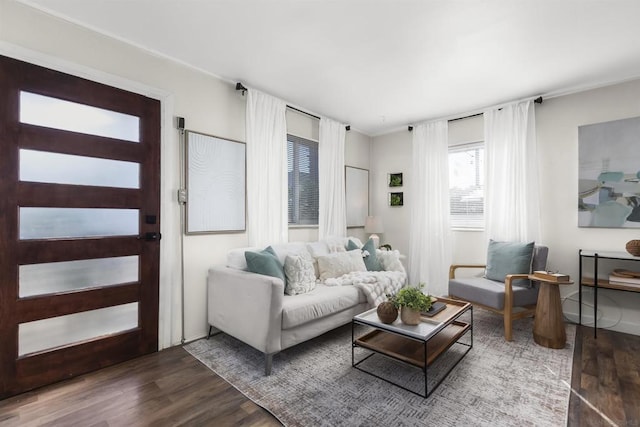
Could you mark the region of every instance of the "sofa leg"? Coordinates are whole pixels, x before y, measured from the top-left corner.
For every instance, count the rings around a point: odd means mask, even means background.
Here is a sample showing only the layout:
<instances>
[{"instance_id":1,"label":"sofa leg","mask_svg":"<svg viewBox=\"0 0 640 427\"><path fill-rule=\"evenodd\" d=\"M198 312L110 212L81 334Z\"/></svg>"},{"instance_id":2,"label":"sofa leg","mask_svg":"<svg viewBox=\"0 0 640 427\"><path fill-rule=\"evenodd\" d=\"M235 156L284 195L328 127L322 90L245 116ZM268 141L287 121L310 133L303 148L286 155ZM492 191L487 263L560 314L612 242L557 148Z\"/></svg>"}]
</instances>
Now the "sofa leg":
<instances>
[{"instance_id":1,"label":"sofa leg","mask_svg":"<svg viewBox=\"0 0 640 427\"><path fill-rule=\"evenodd\" d=\"M265 375L268 376L271 374L272 367L273 353L269 354L265 354Z\"/></svg>"}]
</instances>

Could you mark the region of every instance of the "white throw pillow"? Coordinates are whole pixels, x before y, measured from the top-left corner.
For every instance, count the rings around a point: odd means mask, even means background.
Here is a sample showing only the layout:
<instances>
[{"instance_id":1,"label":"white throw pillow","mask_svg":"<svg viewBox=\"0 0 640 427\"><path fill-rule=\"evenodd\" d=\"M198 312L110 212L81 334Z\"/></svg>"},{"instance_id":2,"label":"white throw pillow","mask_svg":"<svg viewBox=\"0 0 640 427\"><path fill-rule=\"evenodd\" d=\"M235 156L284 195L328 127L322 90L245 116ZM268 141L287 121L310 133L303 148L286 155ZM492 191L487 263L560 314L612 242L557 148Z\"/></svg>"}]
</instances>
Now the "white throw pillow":
<instances>
[{"instance_id":1,"label":"white throw pillow","mask_svg":"<svg viewBox=\"0 0 640 427\"><path fill-rule=\"evenodd\" d=\"M320 280L323 281L329 278L336 278L348 273L356 271L367 271L366 267L362 258L361 250L358 249L350 251L333 253L328 255L321 256L317 258L320 276Z\"/></svg>"},{"instance_id":2,"label":"white throw pillow","mask_svg":"<svg viewBox=\"0 0 640 427\"><path fill-rule=\"evenodd\" d=\"M310 256L302 254L304 255L287 255L285 259L284 268L286 278L285 293L289 295L295 295L308 292L314 289L316 284L316 278L313 263Z\"/></svg>"},{"instance_id":3,"label":"white throw pillow","mask_svg":"<svg viewBox=\"0 0 640 427\"><path fill-rule=\"evenodd\" d=\"M382 266L385 271L396 271L406 273L405 269L400 259L400 254L398 250L389 251L385 251L377 249L376 252L377 257Z\"/></svg>"}]
</instances>

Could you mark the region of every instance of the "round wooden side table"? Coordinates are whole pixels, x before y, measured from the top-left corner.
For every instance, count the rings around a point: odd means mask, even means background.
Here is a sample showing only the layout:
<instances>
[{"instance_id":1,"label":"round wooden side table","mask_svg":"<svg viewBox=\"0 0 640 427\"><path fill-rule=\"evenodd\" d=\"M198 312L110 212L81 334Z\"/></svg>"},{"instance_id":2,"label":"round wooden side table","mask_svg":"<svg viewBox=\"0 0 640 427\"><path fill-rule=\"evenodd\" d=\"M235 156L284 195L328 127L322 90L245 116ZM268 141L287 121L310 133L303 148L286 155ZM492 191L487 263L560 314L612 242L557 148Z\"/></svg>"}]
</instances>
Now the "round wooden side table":
<instances>
[{"instance_id":1,"label":"round wooden side table","mask_svg":"<svg viewBox=\"0 0 640 427\"><path fill-rule=\"evenodd\" d=\"M529 279L539 282L540 284L535 316L533 332L534 341L538 344L542 346L554 349L560 349L565 347L566 341L566 335L559 289L559 285L569 285L574 283L572 281L562 282L543 279L530 275Z\"/></svg>"}]
</instances>

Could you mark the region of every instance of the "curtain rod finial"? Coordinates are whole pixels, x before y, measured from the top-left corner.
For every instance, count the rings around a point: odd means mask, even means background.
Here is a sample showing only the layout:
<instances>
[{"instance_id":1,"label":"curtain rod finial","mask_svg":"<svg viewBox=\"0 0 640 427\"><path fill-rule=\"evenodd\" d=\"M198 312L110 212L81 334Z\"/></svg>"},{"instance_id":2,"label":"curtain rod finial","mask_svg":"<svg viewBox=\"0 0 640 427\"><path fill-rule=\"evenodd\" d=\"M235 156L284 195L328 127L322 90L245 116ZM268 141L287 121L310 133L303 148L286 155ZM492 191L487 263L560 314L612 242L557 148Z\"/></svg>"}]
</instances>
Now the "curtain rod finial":
<instances>
[{"instance_id":1,"label":"curtain rod finial","mask_svg":"<svg viewBox=\"0 0 640 427\"><path fill-rule=\"evenodd\" d=\"M413 131L413 126L411 125L408 126L408 131L411 132Z\"/></svg>"},{"instance_id":2,"label":"curtain rod finial","mask_svg":"<svg viewBox=\"0 0 640 427\"><path fill-rule=\"evenodd\" d=\"M236 91L240 90L242 91L242 95L244 96L246 91L247 91L247 88L243 86L244 85L240 82L237 82L235 88Z\"/></svg>"},{"instance_id":3,"label":"curtain rod finial","mask_svg":"<svg viewBox=\"0 0 640 427\"><path fill-rule=\"evenodd\" d=\"M350 125L346 125L345 127L346 131L350 131L351 130L351 126Z\"/></svg>"},{"instance_id":4,"label":"curtain rod finial","mask_svg":"<svg viewBox=\"0 0 640 427\"><path fill-rule=\"evenodd\" d=\"M544 97L540 96L539 97L534 99L534 103L541 104L543 103L543 98Z\"/></svg>"}]
</instances>

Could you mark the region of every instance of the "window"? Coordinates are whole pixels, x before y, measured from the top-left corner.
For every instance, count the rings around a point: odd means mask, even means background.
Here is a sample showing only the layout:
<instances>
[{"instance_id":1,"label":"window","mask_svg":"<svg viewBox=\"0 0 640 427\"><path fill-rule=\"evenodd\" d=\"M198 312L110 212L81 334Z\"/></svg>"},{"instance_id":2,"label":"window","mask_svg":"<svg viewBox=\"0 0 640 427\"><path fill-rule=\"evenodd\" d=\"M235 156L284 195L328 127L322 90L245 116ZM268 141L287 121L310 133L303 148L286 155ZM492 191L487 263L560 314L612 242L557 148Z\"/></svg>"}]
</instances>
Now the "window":
<instances>
[{"instance_id":1,"label":"window","mask_svg":"<svg viewBox=\"0 0 640 427\"><path fill-rule=\"evenodd\" d=\"M318 181L318 143L310 140L287 134L288 170L288 224L293 225L318 225L319 190Z\"/></svg>"},{"instance_id":2,"label":"window","mask_svg":"<svg viewBox=\"0 0 640 427\"><path fill-rule=\"evenodd\" d=\"M484 142L473 143L449 147L449 171L451 225L454 228L484 228Z\"/></svg>"}]
</instances>

